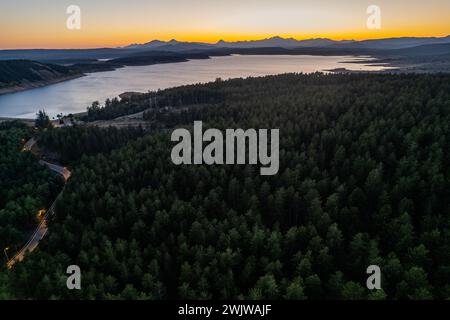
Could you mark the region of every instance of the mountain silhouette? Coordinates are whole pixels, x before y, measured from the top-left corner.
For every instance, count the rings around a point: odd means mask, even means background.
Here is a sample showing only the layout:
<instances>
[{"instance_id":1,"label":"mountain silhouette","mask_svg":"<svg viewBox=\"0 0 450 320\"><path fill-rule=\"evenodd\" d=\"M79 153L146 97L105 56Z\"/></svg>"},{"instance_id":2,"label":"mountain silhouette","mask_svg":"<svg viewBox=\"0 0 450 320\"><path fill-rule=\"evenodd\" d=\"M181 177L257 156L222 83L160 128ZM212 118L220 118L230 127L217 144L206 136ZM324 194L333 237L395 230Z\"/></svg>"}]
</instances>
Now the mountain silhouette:
<instances>
[{"instance_id":1,"label":"mountain silhouette","mask_svg":"<svg viewBox=\"0 0 450 320\"><path fill-rule=\"evenodd\" d=\"M379 39L361 40L334 40L326 38L317 38L302 40L297 40L293 38L285 38L278 36L268 38L259 40L249 40L229 42L230 41L220 40L215 44L199 42L183 42L173 39L169 41L153 40L143 44L132 44L122 48L131 49L140 49L151 50L156 49L159 51L179 51L198 50L220 48L254 48L277 47L290 49L297 48L315 47L320 48L328 47L347 48L376 49L401 49L431 44L441 44L450 43L450 36L444 37L407 37Z\"/></svg>"}]
</instances>

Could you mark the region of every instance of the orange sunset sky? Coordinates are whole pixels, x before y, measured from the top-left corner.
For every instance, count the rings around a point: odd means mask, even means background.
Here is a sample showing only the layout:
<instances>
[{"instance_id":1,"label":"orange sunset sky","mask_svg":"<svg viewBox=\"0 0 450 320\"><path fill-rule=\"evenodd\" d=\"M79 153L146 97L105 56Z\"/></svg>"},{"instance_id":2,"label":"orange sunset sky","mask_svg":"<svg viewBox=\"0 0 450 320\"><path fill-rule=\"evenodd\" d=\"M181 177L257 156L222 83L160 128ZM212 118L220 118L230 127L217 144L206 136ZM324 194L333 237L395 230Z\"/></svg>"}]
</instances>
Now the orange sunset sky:
<instances>
[{"instance_id":1,"label":"orange sunset sky","mask_svg":"<svg viewBox=\"0 0 450 320\"><path fill-rule=\"evenodd\" d=\"M0 49L25 48L83 48L123 46L132 43L143 43L154 39L169 40L215 42L221 39L230 41L268 38L275 35L300 39L323 37L335 39L362 39L407 36L446 36L450 34L450 0L407 0L316 0L312 1L296 0L280 0L276 1L260 0L170 0L158 1L130 0L126 1L110 0L22 0L20 1L0 1ZM366 26L367 15L366 10L370 4L378 5L381 9L382 26L380 30L369 30ZM66 29L67 14L65 9L71 4L78 5L81 9L81 30Z\"/></svg>"}]
</instances>

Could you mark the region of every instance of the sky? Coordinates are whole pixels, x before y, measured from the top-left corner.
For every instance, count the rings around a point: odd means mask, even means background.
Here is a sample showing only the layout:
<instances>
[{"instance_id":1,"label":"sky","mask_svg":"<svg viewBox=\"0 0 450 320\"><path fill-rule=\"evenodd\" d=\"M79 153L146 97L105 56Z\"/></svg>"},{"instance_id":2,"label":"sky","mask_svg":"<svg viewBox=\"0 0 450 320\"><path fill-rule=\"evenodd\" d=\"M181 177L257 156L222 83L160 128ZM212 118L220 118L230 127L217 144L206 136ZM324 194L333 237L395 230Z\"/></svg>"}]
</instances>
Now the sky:
<instances>
[{"instance_id":1,"label":"sky","mask_svg":"<svg viewBox=\"0 0 450 320\"><path fill-rule=\"evenodd\" d=\"M450 36L450 0L281 0L86 0L0 0L0 49L27 48L86 48L123 46L133 43L144 43L154 39L167 40L214 42L223 39L228 41L262 39L274 36L291 37L298 39L320 38L343 39L367 39L406 36ZM77 5L81 11L81 26L79 30L69 30L65 24L69 16L66 12L69 5ZM366 11L369 5L378 5L381 11L381 29L368 29L366 23L369 16Z\"/></svg>"}]
</instances>

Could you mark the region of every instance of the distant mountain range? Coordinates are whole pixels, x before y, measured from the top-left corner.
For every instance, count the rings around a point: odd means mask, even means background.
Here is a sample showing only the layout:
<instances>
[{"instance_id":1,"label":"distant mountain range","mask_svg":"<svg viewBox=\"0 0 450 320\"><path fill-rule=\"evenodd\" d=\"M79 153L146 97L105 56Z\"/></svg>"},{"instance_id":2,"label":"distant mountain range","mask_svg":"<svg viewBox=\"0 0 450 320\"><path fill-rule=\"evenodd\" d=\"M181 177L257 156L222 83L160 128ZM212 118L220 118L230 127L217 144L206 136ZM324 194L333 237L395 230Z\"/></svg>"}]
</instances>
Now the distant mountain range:
<instances>
[{"instance_id":1,"label":"distant mountain range","mask_svg":"<svg viewBox=\"0 0 450 320\"><path fill-rule=\"evenodd\" d=\"M335 44L353 43L353 40L336 41L323 38L304 40L298 40L291 38L284 38L277 36L265 39L244 41L229 42L221 40L214 44L198 42L181 42L174 39L166 42L165 41L155 40L142 44L134 44L124 47L126 49L144 49L148 50L155 49L162 51L178 51L223 48L252 48L275 47L287 48L289 49L301 47L323 47Z\"/></svg>"},{"instance_id":2,"label":"distant mountain range","mask_svg":"<svg viewBox=\"0 0 450 320\"><path fill-rule=\"evenodd\" d=\"M261 54L267 51L282 54L284 50L291 50L291 53L287 52L283 54L334 54L348 55L390 53L396 54L402 52L387 52L422 46L450 44L450 36L444 37L412 37L377 39L357 41L353 40L343 40L339 41L323 38L300 40L276 36L267 39L230 42L221 40L214 44L198 42L183 42L173 39L169 41L154 40L143 44L132 44L124 47L116 48L76 49L34 49L0 50L0 60L25 59L48 63L54 63L68 65L76 63L81 64L91 63L99 60L103 61L143 54L154 55L150 52L167 53L180 53L184 54L199 53L205 53L209 55L214 55L240 53L241 50L249 50L248 53ZM429 55L433 47L420 49ZM406 49L403 53L408 53Z\"/></svg>"},{"instance_id":3,"label":"distant mountain range","mask_svg":"<svg viewBox=\"0 0 450 320\"><path fill-rule=\"evenodd\" d=\"M300 55L371 56L377 59L378 63L386 62L396 67L406 70L433 72L450 71L450 36L438 38L434 37L415 38L413 37L380 39L359 41L351 40L337 41L323 38L304 40L276 37L260 40L229 42L221 40L214 44L195 42L182 42L175 40L165 41L155 40L142 44L134 44L120 48L76 49L54 49L0 50L0 94L8 93L46 85L78 77L87 73L114 70L126 66L136 66L166 63L182 62L194 59L206 59L216 56L225 56L234 54L247 55Z\"/></svg>"},{"instance_id":4,"label":"distant mountain range","mask_svg":"<svg viewBox=\"0 0 450 320\"><path fill-rule=\"evenodd\" d=\"M121 49L138 49L153 50L157 49L159 51L179 51L194 50L211 49L216 47L211 44L195 42L180 42L174 39L166 42L165 41L155 40L142 44L132 44Z\"/></svg>"},{"instance_id":5,"label":"distant mountain range","mask_svg":"<svg viewBox=\"0 0 450 320\"><path fill-rule=\"evenodd\" d=\"M339 47L353 48L376 49L402 49L434 44L446 44L450 43L450 35L445 37L403 37L397 38L375 39L356 41L344 45L340 44Z\"/></svg>"},{"instance_id":6,"label":"distant mountain range","mask_svg":"<svg viewBox=\"0 0 450 320\"><path fill-rule=\"evenodd\" d=\"M338 41L325 38L321 38L302 40L297 40L293 38L284 38L277 36L266 39L243 41L229 42L221 40L214 44L198 42L181 42L174 39L167 41L155 40L142 44L132 44L121 49L172 51L173 52L193 50L202 50L222 48L252 48L275 47L290 49L297 48L317 47L320 48L328 47L366 49L401 49L431 44L441 44L450 43L450 36L444 37L407 37L397 38L375 39L358 41L354 40L342 40Z\"/></svg>"}]
</instances>

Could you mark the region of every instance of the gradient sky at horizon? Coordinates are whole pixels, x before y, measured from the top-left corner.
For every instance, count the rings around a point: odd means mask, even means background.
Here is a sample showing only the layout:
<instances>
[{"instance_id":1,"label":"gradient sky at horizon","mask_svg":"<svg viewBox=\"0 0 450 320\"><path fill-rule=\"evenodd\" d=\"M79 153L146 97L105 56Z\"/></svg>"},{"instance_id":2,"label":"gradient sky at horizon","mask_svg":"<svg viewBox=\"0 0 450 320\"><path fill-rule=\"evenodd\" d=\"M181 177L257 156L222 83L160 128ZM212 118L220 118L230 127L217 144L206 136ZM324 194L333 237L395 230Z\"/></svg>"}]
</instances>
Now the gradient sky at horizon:
<instances>
[{"instance_id":1,"label":"gradient sky at horizon","mask_svg":"<svg viewBox=\"0 0 450 320\"><path fill-rule=\"evenodd\" d=\"M450 36L450 0L369 0L276 0L158 0L20 0L14 1L0 0L0 49L25 48L83 48L123 46L132 43L142 43L155 39L168 40L216 42L221 39L231 41L268 38L275 35L300 39L323 37L335 39L366 39L405 36ZM382 28L378 30L369 30L366 26L367 15L366 10L371 3L380 6L382 17ZM73 4L80 6L82 18L81 30L67 30L66 25L67 16L66 8Z\"/></svg>"}]
</instances>

